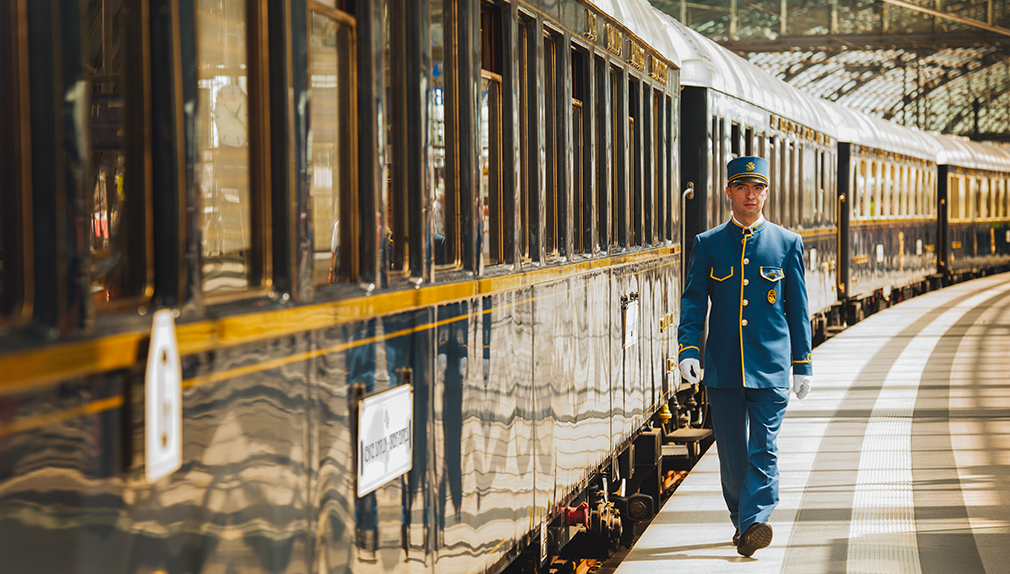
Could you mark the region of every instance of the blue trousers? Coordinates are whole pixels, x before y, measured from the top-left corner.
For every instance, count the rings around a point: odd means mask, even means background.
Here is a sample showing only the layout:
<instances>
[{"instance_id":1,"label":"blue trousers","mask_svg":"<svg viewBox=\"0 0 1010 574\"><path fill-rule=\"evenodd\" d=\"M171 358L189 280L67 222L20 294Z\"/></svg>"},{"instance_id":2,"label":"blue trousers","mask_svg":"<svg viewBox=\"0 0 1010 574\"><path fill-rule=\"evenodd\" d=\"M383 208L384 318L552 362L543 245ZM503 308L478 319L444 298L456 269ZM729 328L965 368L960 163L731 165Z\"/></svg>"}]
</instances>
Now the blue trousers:
<instances>
[{"instance_id":1,"label":"blue trousers","mask_svg":"<svg viewBox=\"0 0 1010 574\"><path fill-rule=\"evenodd\" d=\"M731 520L742 535L753 523L767 522L779 499L776 437L781 427L789 397L789 388L765 388L761 389L739 388L726 389L706 387L711 408L713 428L717 442L723 495L730 513Z\"/></svg>"}]
</instances>

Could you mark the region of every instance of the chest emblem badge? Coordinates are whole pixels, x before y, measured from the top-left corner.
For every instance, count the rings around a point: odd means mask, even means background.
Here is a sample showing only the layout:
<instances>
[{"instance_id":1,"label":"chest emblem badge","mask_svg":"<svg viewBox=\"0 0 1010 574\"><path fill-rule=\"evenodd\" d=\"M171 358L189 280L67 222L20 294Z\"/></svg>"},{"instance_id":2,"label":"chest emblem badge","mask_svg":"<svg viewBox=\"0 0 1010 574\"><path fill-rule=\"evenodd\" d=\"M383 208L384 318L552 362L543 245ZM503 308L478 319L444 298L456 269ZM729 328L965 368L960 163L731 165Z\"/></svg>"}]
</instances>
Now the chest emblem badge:
<instances>
[{"instance_id":1,"label":"chest emblem badge","mask_svg":"<svg viewBox=\"0 0 1010 574\"><path fill-rule=\"evenodd\" d=\"M767 299L770 304L775 304L777 300L777 294L775 290L776 289L773 289L769 290L767 295Z\"/></svg>"}]
</instances>

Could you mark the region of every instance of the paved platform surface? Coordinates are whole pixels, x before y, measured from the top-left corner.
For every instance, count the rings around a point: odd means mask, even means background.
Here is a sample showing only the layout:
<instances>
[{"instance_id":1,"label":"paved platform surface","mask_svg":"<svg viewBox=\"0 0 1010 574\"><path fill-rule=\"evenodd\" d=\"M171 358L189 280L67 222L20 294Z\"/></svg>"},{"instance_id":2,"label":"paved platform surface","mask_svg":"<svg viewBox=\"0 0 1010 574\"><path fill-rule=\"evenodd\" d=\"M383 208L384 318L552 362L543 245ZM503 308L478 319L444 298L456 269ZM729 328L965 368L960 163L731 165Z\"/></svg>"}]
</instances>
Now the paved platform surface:
<instances>
[{"instance_id":1,"label":"paved platform surface","mask_svg":"<svg viewBox=\"0 0 1010 574\"><path fill-rule=\"evenodd\" d=\"M663 508L617 570L618 574L644 574L656 572L959 574L1010 572L1010 273L971 281L906 301L853 326L814 350L814 388L804 400L791 399L779 440L780 502L771 519L775 535L770 547L757 551L751 559L739 556L730 541L734 530L721 495L716 447L711 448Z\"/></svg>"}]
</instances>

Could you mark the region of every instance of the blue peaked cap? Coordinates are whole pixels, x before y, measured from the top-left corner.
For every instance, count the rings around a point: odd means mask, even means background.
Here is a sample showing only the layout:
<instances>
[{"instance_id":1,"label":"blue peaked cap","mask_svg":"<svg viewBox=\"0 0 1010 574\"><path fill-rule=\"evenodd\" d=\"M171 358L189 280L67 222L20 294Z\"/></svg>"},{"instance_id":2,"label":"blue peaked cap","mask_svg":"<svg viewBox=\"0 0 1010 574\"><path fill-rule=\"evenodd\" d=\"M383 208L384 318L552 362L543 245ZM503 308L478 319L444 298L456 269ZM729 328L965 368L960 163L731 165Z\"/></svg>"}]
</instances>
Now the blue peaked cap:
<instances>
[{"instance_id":1,"label":"blue peaked cap","mask_svg":"<svg viewBox=\"0 0 1010 574\"><path fill-rule=\"evenodd\" d=\"M744 156L731 160L727 165L727 183L731 184L735 182L758 182L769 186L769 165L767 160L763 158L755 156Z\"/></svg>"}]
</instances>

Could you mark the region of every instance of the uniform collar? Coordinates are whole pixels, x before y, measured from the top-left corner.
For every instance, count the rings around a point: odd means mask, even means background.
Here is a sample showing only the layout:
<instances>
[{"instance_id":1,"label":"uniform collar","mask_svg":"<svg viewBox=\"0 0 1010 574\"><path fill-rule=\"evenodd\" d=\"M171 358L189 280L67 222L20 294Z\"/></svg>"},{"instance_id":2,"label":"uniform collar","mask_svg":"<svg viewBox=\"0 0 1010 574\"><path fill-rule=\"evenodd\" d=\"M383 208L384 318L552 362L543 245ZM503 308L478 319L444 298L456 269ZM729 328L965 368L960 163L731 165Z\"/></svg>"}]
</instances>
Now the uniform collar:
<instances>
[{"instance_id":1,"label":"uniform collar","mask_svg":"<svg viewBox=\"0 0 1010 574\"><path fill-rule=\"evenodd\" d=\"M741 223L733 216L731 218L732 222L737 226L740 227L745 234L750 235L754 233L765 221L762 213L756 222L749 227L745 226Z\"/></svg>"}]
</instances>

